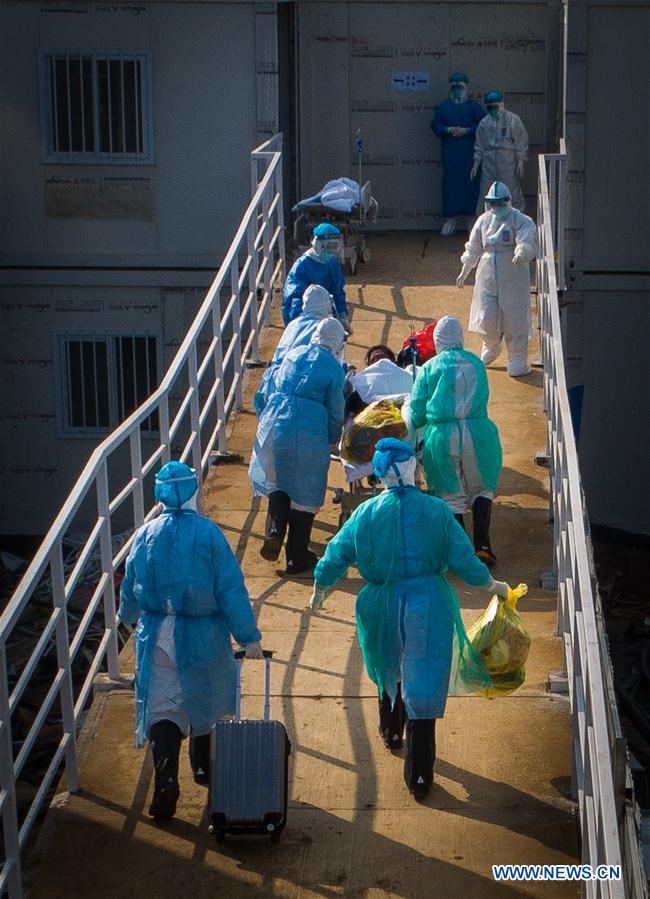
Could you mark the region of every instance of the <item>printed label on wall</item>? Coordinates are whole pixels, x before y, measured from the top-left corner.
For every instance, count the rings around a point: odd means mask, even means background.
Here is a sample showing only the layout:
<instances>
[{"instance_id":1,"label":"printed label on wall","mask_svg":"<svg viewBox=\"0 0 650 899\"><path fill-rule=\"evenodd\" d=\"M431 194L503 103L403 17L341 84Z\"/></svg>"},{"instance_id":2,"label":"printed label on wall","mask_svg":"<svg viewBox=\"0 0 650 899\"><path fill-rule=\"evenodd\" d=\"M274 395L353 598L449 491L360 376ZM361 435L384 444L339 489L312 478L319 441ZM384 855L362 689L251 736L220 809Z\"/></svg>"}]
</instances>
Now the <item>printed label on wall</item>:
<instances>
[{"instance_id":1,"label":"printed label on wall","mask_svg":"<svg viewBox=\"0 0 650 899\"><path fill-rule=\"evenodd\" d=\"M95 12L110 13L128 13L135 16L143 14L146 10L146 4L143 2L127 2L124 0L124 2L95 2L94 6Z\"/></svg>"},{"instance_id":2,"label":"printed label on wall","mask_svg":"<svg viewBox=\"0 0 650 899\"><path fill-rule=\"evenodd\" d=\"M149 222L154 221L153 186L152 178L145 176L96 176L69 177L58 175L50 175L45 182L46 216L54 218L75 218L105 220L129 220Z\"/></svg>"},{"instance_id":3,"label":"printed label on wall","mask_svg":"<svg viewBox=\"0 0 650 899\"><path fill-rule=\"evenodd\" d=\"M393 72L391 79L391 90L396 91L406 91L419 92L429 91L430 87L430 74L426 72Z\"/></svg>"}]
</instances>

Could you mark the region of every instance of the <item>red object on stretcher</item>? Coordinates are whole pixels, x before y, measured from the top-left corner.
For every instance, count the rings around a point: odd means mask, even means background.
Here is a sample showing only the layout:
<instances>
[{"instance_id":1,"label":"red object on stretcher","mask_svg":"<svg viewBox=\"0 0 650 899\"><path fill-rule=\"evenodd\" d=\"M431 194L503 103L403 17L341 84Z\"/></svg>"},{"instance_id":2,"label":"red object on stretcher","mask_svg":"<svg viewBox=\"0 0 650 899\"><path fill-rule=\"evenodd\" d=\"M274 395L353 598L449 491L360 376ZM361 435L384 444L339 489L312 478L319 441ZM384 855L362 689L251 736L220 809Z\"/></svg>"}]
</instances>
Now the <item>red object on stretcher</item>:
<instances>
[{"instance_id":1,"label":"red object on stretcher","mask_svg":"<svg viewBox=\"0 0 650 899\"><path fill-rule=\"evenodd\" d=\"M417 353L417 364L420 366L436 355L436 351L433 334L437 322L434 320L422 329L412 334L403 341L402 350L402 354L406 350L410 350L413 345Z\"/></svg>"}]
</instances>

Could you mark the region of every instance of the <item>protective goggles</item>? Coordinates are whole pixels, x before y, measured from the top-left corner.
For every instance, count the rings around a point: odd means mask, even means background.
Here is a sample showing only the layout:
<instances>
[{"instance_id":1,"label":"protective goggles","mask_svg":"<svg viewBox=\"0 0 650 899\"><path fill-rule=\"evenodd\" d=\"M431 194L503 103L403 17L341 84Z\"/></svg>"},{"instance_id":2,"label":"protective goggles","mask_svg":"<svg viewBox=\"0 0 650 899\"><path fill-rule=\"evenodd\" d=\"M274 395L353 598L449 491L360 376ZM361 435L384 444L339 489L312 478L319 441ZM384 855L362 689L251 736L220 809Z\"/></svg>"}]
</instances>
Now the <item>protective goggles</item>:
<instances>
[{"instance_id":1,"label":"protective goggles","mask_svg":"<svg viewBox=\"0 0 650 899\"><path fill-rule=\"evenodd\" d=\"M341 242L340 238L332 237L325 237L321 238L317 238L319 246L322 251L333 253L339 253L341 246Z\"/></svg>"},{"instance_id":2,"label":"protective goggles","mask_svg":"<svg viewBox=\"0 0 650 899\"><path fill-rule=\"evenodd\" d=\"M486 197L485 201L486 205L491 208L502 208L507 206L510 201L506 199L487 199Z\"/></svg>"},{"instance_id":3,"label":"protective goggles","mask_svg":"<svg viewBox=\"0 0 650 899\"><path fill-rule=\"evenodd\" d=\"M451 89L457 88L461 88L465 89L467 86L465 82L463 81L454 81L450 82L450 84Z\"/></svg>"}]
</instances>

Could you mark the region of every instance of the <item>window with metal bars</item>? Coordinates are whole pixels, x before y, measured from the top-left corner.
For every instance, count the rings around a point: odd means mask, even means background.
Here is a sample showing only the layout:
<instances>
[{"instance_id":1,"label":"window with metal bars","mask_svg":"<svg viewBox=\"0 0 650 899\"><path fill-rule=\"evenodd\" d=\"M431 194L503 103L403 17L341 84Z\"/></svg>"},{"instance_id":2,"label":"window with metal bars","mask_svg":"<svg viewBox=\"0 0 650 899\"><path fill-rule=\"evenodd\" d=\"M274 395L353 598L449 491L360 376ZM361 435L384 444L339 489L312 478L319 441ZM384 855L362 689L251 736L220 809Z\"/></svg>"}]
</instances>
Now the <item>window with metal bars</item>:
<instances>
[{"instance_id":1,"label":"window with metal bars","mask_svg":"<svg viewBox=\"0 0 650 899\"><path fill-rule=\"evenodd\" d=\"M148 53L120 52L59 51L44 51L41 56L42 90L42 107L45 143L45 162L82 163L136 164L153 162L152 118L150 57Z\"/></svg>"},{"instance_id":2,"label":"window with metal bars","mask_svg":"<svg viewBox=\"0 0 650 899\"><path fill-rule=\"evenodd\" d=\"M108 431L117 426L145 401L158 385L157 338L152 336L121 335L110 337L61 337L60 346L61 369L63 384L63 431L69 434L85 434L101 431ZM142 432L156 432L159 427L159 413L155 412L142 423Z\"/></svg>"}]
</instances>

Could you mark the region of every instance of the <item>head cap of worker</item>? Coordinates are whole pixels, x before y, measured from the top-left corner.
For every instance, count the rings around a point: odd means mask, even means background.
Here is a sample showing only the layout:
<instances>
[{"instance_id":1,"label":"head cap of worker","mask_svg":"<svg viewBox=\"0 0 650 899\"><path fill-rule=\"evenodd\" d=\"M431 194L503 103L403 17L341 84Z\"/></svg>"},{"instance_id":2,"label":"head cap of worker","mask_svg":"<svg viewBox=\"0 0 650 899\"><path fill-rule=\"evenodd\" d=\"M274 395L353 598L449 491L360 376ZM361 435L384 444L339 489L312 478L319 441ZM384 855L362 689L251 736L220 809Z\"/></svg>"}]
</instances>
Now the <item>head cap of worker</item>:
<instances>
[{"instance_id":1,"label":"head cap of worker","mask_svg":"<svg viewBox=\"0 0 650 899\"><path fill-rule=\"evenodd\" d=\"M311 339L311 343L322 348L327 350L337 357L341 354L344 346L346 334L344 328L338 320L333 318L326 318L317 325Z\"/></svg>"},{"instance_id":2,"label":"head cap of worker","mask_svg":"<svg viewBox=\"0 0 650 899\"><path fill-rule=\"evenodd\" d=\"M504 97L503 92L496 90L487 93L484 98L486 107L489 115L496 119L502 116L505 108L504 103Z\"/></svg>"},{"instance_id":3,"label":"head cap of worker","mask_svg":"<svg viewBox=\"0 0 650 899\"><path fill-rule=\"evenodd\" d=\"M468 76L462 72L454 72L449 76L450 96L451 100L455 102L462 102L466 100L467 96L467 87L469 80Z\"/></svg>"},{"instance_id":4,"label":"head cap of worker","mask_svg":"<svg viewBox=\"0 0 650 899\"><path fill-rule=\"evenodd\" d=\"M338 227L328 222L323 222L315 227L313 232L312 247L318 256L324 260L328 260L338 255L341 247L341 233Z\"/></svg>"},{"instance_id":5,"label":"head cap of worker","mask_svg":"<svg viewBox=\"0 0 650 899\"><path fill-rule=\"evenodd\" d=\"M462 324L458 318L448 315L441 318L437 323L433 333L434 341L437 355L449 349L463 349L464 341Z\"/></svg>"},{"instance_id":6,"label":"head cap of worker","mask_svg":"<svg viewBox=\"0 0 650 899\"><path fill-rule=\"evenodd\" d=\"M511 193L507 185L500 181L493 182L484 198L486 210L493 213L498 220L503 220L507 218L512 208L511 199Z\"/></svg>"},{"instance_id":7,"label":"head cap of worker","mask_svg":"<svg viewBox=\"0 0 650 899\"><path fill-rule=\"evenodd\" d=\"M331 294L325 288L320 285L313 284L306 289L303 295L303 314L315 317L322 318L331 315L333 306Z\"/></svg>"},{"instance_id":8,"label":"head cap of worker","mask_svg":"<svg viewBox=\"0 0 650 899\"><path fill-rule=\"evenodd\" d=\"M389 488L414 486L416 464L415 449L409 442L395 438L383 438L377 442L372 462L375 475Z\"/></svg>"},{"instance_id":9,"label":"head cap of worker","mask_svg":"<svg viewBox=\"0 0 650 899\"><path fill-rule=\"evenodd\" d=\"M197 492L199 487L195 469L191 468L187 464L177 461L171 461L162 467L155 477L154 497L169 509L179 510L193 498Z\"/></svg>"}]
</instances>

